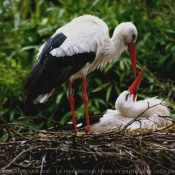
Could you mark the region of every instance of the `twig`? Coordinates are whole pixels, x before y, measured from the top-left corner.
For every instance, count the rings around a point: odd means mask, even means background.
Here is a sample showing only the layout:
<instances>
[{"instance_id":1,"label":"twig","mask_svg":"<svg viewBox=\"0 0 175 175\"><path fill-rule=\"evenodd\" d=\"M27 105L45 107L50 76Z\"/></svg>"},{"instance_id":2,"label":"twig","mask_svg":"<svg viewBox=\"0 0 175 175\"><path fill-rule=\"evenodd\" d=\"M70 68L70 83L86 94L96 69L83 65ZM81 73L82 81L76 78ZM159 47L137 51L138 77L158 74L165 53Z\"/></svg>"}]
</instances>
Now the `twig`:
<instances>
[{"instance_id":1,"label":"twig","mask_svg":"<svg viewBox=\"0 0 175 175\"><path fill-rule=\"evenodd\" d=\"M3 171L7 168L13 163L23 154L27 152L37 148L41 148L43 146L37 146L33 147L23 151L16 156L10 163L3 168L2 167L2 171Z\"/></svg>"},{"instance_id":2,"label":"twig","mask_svg":"<svg viewBox=\"0 0 175 175\"><path fill-rule=\"evenodd\" d=\"M174 16L166 15L162 13L154 11L150 8L142 3L138 0L136 1L138 1L138 5L144 10L150 14L163 17L167 19L174 20L175 18Z\"/></svg>"},{"instance_id":3,"label":"twig","mask_svg":"<svg viewBox=\"0 0 175 175\"><path fill-rule=\"evenodd\" d=\"M141 113L136 117L125 125L119 132L124 132L122 131L126 130L127 127L133 123L133 122L138 121L137 119L142 115L148 110L149 110L149 109L161 104L163 101L161 103L154 105L150 107L149 104L149 102L146 103L148 103L148 107Z\"/></svg>"},{"instance_id":4,"label":"twig","mask_svg":"<svg viewBox=\"0 0 175 175\"><path fill-rule=\"evenodd\" d=\"M174 42L175 40L170 38L166 35L165 35L161 29L160 27L159 29L161 33L166 39L168 41Z\"/></svg>"},{"instance_id":5,"label":"twig","mask_svg":"<svg viewBox=\"0 0 175 175\"><path fill-rule=\"evenodd\" d=\"M175 11L173 9L166 0L165 2L168 6L173 14L175 15Z\"/></svg>"}]
</instances>

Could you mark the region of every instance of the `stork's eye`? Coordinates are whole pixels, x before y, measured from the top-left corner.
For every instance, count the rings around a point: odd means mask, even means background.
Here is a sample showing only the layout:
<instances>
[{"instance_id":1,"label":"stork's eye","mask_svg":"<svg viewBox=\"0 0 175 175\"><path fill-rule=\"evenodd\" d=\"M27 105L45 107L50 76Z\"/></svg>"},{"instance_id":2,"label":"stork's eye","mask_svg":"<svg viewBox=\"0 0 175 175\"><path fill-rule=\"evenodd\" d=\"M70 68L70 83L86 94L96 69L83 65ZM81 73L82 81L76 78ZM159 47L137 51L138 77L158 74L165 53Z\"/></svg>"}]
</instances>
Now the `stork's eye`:
<instances>
[{"instance_id":1,"label":"stork's eye","mask_svg":"<svg viewBox=\"0 0 175 175\"><path fill-rule=\"evenodd\" d=\"M132 38L132 40L135 41L136 37L133 33Z\"/></svg>"},{"instance_id":2,"label":"stork's eye","mask_svg":"<svg viewBox=\"0 0 175 175\"><path fill-rule=\"evenodd\" d=\"M125 101L129 100L128 99L129 94L127 94L125 98Z\"/></svg>"}]
</instances>

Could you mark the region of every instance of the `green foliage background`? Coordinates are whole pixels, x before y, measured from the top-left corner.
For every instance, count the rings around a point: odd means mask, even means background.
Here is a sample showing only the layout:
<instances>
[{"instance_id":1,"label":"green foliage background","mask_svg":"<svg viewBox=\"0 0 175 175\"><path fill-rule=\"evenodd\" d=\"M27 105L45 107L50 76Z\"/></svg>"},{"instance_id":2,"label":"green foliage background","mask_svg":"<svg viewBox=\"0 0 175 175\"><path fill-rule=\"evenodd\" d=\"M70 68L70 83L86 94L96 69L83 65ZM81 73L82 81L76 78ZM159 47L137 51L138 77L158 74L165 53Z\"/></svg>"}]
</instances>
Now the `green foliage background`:
<instances>
[{"instance_id":1,"label":"green foliage background","mask_svg":"<svg viewBox=\"0 0 175 175\"><path fill-rule=\"evenodd\" d=\"M136 25L139 35L137 42L137 57L138 65L137 69L138 73L142 67L146 65L147 69L137 92L139 100L150 96L157 96L167 101L173 113L175 108L174 104L175 100L174 96L175 88L175 38L174 22L175 20L175 0L169 0L105 0L52 0L48 1L42 0L33 1L27 0L2 0L0 3L0 117L10 122L15 120L22 116L26 116L23 103L23 92L22 83L30 69L36 60L38 50L41 45L48 40L53 33L60 27L71 21L74 18L84 14L89 14L97 16L105 21L109 27L110 37L115 27L120 23L126 21L131 21ZM129 57L126 51L117 62L102 69L95 71L87 76L87 82L89 98L89 110L90 114L103 112L108 108L113 108L116 98L122 91L127 89L133 79ZM64 122L72 119L67 98L67 84L65 83L56 91L44 106L35 107L35 116L42 116ZM74 83L74 87L76 91L75 96L75 104L77 118L84 118L84 110L81 95L81 79L77 79ZM39 128L50 127L50 122L38 121Z\"/></svg>"}]
</instances>

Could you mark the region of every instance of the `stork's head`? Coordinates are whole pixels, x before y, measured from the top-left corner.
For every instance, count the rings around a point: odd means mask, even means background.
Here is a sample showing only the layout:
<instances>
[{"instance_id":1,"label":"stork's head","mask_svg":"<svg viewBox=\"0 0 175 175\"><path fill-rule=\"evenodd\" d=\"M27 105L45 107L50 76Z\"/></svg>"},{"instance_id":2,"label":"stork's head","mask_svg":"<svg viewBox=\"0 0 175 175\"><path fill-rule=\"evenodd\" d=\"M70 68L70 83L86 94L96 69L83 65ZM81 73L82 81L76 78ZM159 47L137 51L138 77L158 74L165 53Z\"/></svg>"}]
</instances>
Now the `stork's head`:
<instances>
[{"instance_id":1,"label":"stork's head","mask_svg":"<svg viewBox=\"0 0 175 175\"><path fill-rule=\"evenodd\" d=\"M121 23L115 28L114 35L120 35L120 39L124 42L128 44L132 42L135 43L136 43L137 38L138 34L137 30L135 26L132 22L125 22Z\"/></svg>"},{"instance_id":2,"label":"stork's head","mask_svg":"<svg viewBox=\"0 0 175 175\"><path fill-rule=\"evenodd\" d=\"M136 49L135 45L138 35L137 29L136 28L134 24L130 22L124 22L120 24L115 28L114 35L115 36L117 36L121 41L126 43L127 45L128 43L128 48L129 52L132 65L133 72L135 77L136 77Z\"/></svg>"},{"instance_id":3,"label":"stork's head","mask_svg":"<svg viewBox=\"0 0 175 175\"><path fill-rule=\"evenodd\" d=\"M135 101L136 103L136 96L135 92L139 83L144 72L146 67L145 66L142 70L131 85L128 90L125 91L120 94L116 101L115 106L118 111L124 116L128 115L129 118L129 112L130 114L132 110L133 112Z\"/></svg>"}]
</instances>

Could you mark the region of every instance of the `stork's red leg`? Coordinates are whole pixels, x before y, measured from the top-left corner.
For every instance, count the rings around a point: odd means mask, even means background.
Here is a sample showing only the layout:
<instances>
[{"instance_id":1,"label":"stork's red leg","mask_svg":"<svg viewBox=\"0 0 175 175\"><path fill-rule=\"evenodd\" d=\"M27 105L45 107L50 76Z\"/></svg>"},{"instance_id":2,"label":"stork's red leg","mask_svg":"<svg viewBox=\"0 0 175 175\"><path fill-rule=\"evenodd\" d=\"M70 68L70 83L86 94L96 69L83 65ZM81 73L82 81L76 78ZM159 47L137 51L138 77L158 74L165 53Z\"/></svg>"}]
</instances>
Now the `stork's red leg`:
<instances>
[{"instance_id":1,"label":"stork's red leg","mask_svg":"<svg viewBox=\"0 0 175 175\"><path fill-rule=\"evenodd\" d=\"M70 103L70 107L71 109L73 122L74 126L74 130L77 131L77 127L76 118L74 107L74 100L73 96L74 94L74 90L72 88L72 84L71 80L69 80L68 85L69 90L68 91L68 99Z\"/></svg>"},{"instance_id":2,"label":"stork's red leg","mask_svg":"<svg viewBox=\"0 0 175 175\"><path fill-rule=\"evenodd\" d=\"M86 76L83 76L82 79L82 96L84 104L85 110L85 114L86 120L87 130L89 134L90 132L90 123L89 119L88 104L88 98L86 88Z\"/></svg>"}]
</instances>

